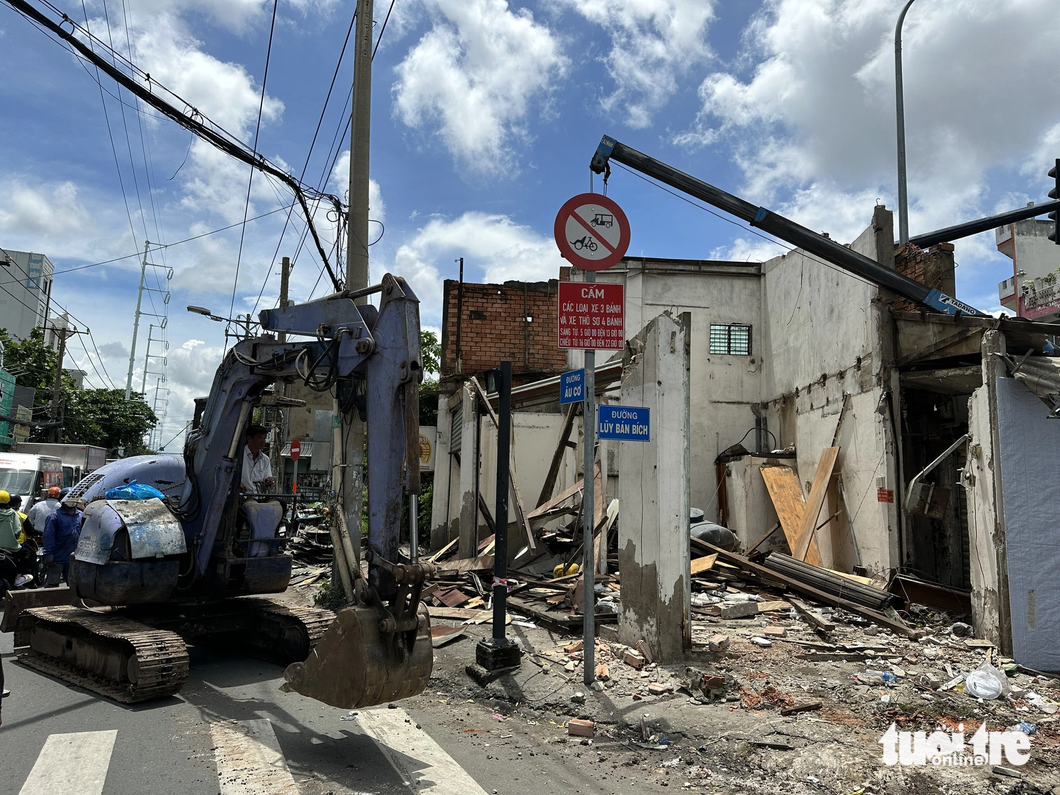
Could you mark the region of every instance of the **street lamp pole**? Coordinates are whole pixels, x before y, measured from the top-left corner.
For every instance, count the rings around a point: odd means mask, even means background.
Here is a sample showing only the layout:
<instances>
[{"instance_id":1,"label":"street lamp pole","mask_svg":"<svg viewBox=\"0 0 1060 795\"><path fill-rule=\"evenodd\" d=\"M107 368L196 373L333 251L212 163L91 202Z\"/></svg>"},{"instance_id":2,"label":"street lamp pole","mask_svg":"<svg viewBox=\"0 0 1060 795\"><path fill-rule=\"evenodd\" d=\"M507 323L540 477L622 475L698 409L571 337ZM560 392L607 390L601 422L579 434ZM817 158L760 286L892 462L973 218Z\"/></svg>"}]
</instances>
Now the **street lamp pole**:
<instances>
[{"instance_id":1,"label":"street lamp pole","mask_svg":"<svg viewBox=\"0 0 1060 795\"><path fill-rule=\"evenodd\" d=\"M903 84L901 44L901 31L907 13L914 0L908 0L900 13L895 30L895 76L896 98L897 140L898 189L899 243L904 244L909 241L907 184Z\"/></svg>"}]
</instances>

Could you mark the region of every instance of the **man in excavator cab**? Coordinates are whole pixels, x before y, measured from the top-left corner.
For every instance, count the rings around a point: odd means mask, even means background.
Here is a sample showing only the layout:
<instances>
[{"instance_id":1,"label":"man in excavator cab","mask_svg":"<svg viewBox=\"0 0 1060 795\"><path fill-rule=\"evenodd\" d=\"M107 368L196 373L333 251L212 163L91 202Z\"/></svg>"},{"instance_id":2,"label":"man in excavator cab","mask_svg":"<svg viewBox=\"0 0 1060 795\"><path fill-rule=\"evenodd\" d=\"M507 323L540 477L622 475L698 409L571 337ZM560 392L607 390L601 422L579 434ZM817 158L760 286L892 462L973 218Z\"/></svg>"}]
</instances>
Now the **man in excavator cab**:
<instances>
[{"instance_id":1,"label":"man in excavator cab","mask_svg":"<svg viewBox=\"0 0 1060 795\"><path fill-rule=\"evenodd\" d=\"M267 431L263 426L254 424L248 427L246 438L246 444L244 448L241 481L241 491L247 495L267 494L271 492L275 484L268 455L263 452L266 443Z\"/></svg>"}]
</instances>

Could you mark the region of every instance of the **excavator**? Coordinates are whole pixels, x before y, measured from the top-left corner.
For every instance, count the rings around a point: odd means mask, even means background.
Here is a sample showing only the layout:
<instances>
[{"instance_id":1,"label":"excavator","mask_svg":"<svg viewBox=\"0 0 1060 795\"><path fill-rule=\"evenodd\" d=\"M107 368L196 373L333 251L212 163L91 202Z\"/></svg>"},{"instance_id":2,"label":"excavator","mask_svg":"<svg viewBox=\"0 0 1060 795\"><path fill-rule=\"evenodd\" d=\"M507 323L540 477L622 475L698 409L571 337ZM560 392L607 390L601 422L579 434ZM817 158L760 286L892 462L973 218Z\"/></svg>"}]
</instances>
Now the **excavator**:
<instances>
[{"instance_id":1,"label":"excavator","mask_svg":"<svg viewBox=\"0 0 1060 795\"><path fill-rule=\"evenodd\" d=\"M183 457L139 456L112 462L80 481L71 493L85 501L82 530L69 573L69 589L52 590L49 605L40 604L50 590L10 593L1 630L12 632L21 663L126 704L162 697L179 691L189 672L188 643L221 638L287 663L285 688L341 708L365 707L416 695L426 687L433 665L429 617L420 592L436 568L418 560L414 509L410 512L410 553L407 561L399 560L403 497L419 491L418 387L422 379L418 299L404 279L388 274L376 285L260 313L261 335L239 341L223 359L201 412L186 439ZM359 537L351 544L341 501L334 508L336 563L354 603L338 612L285 606L262 596L285 591L293 567L279 534L284 508L278 501L243 496L239 488L245 436L254 410L273 385L298 379L314 390L333 392L340 412L359 412L368 425L367 572L361 567ZM107 500L107 490L135 482L156 487L165 499ZM378 293L378 307L356 301Z\"/></svg>"}]
</instances>

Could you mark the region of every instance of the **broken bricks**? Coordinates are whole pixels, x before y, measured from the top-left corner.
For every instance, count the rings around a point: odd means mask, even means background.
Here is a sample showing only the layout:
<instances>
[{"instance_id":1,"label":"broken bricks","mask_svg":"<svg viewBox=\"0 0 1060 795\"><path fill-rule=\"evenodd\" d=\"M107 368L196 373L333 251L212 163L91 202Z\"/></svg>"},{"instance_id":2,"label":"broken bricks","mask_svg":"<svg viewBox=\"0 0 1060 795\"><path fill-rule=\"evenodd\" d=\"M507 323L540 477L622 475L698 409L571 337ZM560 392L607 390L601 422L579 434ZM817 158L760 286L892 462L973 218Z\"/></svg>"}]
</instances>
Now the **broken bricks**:
<instances>
[{"instance_id":1,"label":"broken bricks","mask_svg":"<svg viewBox=\"0 0 1060 795\"><path fill-rule=\"evenodd\" d=\"M572 736L592 738L595 732L595 722L591 720L579 719L571 719L567 725L568 736Z\"/></svg>"},{"instance_id":2,"label":"broken bricks","mask_svg":"<svg viewBox=\"0 0 1060 795\"><path fill-rule=\"evenodd\" d=\"M628 665L638 670L643 669L647 662L644 656L640 653L629 650L624 653L623 661Z\"/></svg>"}]
</instances>

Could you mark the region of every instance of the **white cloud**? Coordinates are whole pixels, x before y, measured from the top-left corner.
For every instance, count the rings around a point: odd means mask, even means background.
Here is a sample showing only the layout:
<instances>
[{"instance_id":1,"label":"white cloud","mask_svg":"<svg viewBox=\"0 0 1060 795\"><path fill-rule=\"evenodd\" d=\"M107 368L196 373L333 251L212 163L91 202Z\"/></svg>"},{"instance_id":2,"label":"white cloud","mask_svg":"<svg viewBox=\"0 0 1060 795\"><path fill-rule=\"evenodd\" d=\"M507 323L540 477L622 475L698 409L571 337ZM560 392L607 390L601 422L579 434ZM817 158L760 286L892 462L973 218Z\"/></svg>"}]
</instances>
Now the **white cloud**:
<instances>
[{"instance_id":1,"label":"white cloud","mask_svg":"<svg viewBox=\"0 0 1060 795\"><path fill-rule=\"evenodd\" d=\"M479 174L494 174L513 165L512 141L528 138L528 116L533 102L545 103L552 79L565 73L567 62L553 33L535 20L527 9L512 11L505 0L424 0L434 20L433 26L410 50L397 69L398 78L393 89L396 116L406 125L415 129L434 128L453 157Z\"/></svg>"},{"instance_id":2,"label":"white cloud","mask_svg":"<svg viewBox=\"0 0 1060 795\"><path fill-rule=\"evenodd\" d=\"M707 29L714 16L714 2L710 0L614 0L605 3L598 0L559 0L589 21L603 27L611 36L611 49L603 60L615 84L615 90L601 100L604 112L621 111L630 127L643 128L651 124L654 116L678 90L678 77L688 73L691 68L710 59L711 51L707 44Z\"/></svg>"},{"instance_id":3,"label":"white cloud","mask_svg":"<svg viewBox=\"0 0 1060 795\"><path fill-rule=\"evenodd\" d=\"M457 255L465 257L465 278L470 281L481 279L488 283L499 283L509 280L535 281L556 278L563 263L553 240L539 234L529 227L517 224L506 216L469 212L454 219L433 218L396 251L392 268L394 273L405 277L414 288L421 302L421 316L428 322L438 323L441 317L442 282L441 267L447 267ZM482 276L474 275L477 268Z\"/></svg>"},{"instance_id":4,"label":"white cloud","mask_svg":"<svg viewBox=\"0 0 1060 795\"><path fill-rule=\"evenodd\" d=\"M17 179L0 182L0 231L50 236L65 234L83 229L89 224L90 215L78 197L78 188L73 182L67 181L52 185L34 188Z\"/></svg>"}]
</instances>

